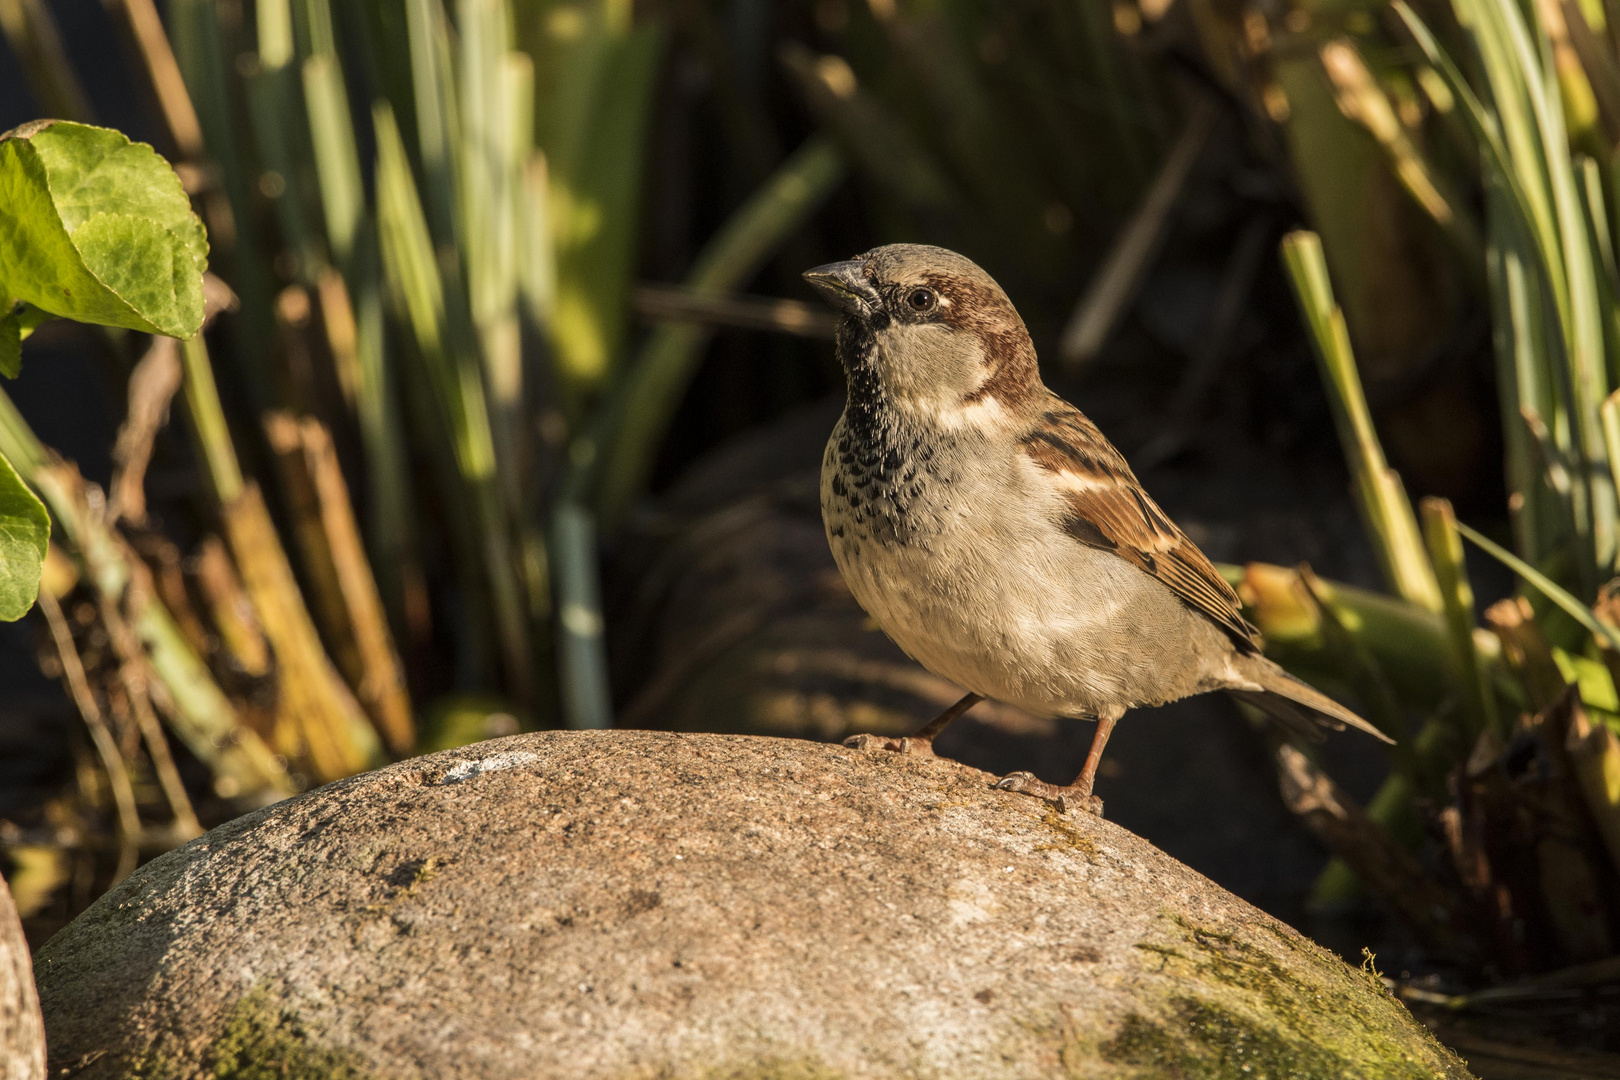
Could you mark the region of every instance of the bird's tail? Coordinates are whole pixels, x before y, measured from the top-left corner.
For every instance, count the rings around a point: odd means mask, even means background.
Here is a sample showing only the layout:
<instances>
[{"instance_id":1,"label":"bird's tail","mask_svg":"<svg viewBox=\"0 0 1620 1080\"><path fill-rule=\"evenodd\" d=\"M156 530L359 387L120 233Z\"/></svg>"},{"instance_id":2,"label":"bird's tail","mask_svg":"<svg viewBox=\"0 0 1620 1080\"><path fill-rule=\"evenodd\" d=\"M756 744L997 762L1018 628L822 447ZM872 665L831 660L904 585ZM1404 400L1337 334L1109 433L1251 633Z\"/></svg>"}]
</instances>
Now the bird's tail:
<instances>
[{"instance_id":1,"label":"bird's tail","mask_svg":"<svg viewBox=\"0 0 1620 1080\"><path fill-rule=\"evenodd\" d=\"M1349 725L1387 743L1395 741L1367 721L1327 696L1290 675L1272 661L1260 656L1247 656L1238 662L1241 675L1260 686L1261 690L1235 689L1228 691L1236 698L1256 707L1292 731L1317 740L1321 738L1320 726L1340 730Z\"/></svg>"}]
</instances>

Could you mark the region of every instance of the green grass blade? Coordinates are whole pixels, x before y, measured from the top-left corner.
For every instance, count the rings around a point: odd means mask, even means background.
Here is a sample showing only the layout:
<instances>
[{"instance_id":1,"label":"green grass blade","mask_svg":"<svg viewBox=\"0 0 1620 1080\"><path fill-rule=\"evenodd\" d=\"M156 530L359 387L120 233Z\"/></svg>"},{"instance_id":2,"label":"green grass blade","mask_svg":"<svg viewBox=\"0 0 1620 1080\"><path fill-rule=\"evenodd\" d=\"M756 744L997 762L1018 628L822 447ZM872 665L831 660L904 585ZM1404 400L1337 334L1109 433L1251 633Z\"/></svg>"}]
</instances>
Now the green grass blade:
<instances>
[{"instance_id":1,"label":"green grass blade","mask_svg":"<svg viewBox=\"0 0 1620 1080\"><path fill-rule=\"evenodd\" d=\"M1608 392L1603 303L1599 284L1600 263L1590 244L1590 220L1576 180L1576 164L1568 152L1569 137L1564 124L1555 75L1551 75L1543 114L1539 118L1555 197L1571 303L1572 346L1565 358L1569 366L1567 378L1568 412L1572 426L1571 447L1580 467L1575 483L1577 527L1584 542L1579 546L1577 567L1585 596L1595 596L1599 568L1614 565L1618 508L1598 411ZM1541 34L1542 52L1548 48Z\"/></svg>"},{"instance_id":2,"label":"green grass blade","mask_svg":"<svg viewBox=\"0 0 1620 1080\"><path fill-rule=\"evenodd\" d=\"M1620 326L1607 267L1613 260L1601 195L1591 169L1572 165L1548 46L1538 24L1533 33L1513 0L1459 0L1456 13L1479 51L1495 111L1488 114L1424 26L1401 0L1394 7L1423 51L1464 104L1464 113L1484 152L1490 244L1487 275L1491 284L1512 513L1517 547L1535 564L1555 553L1568 553L1567 569L1582 594L1593 595L1600 571L1615 564L1617 513L1613 466L1600 412L1609 384L1606 345L1620 342ZM1545 418L1548 435L1545 462L1571 462L1574 479L1568 494L1569 513L1557 510L1519 416L1528 412Z\"/></svg>"},{"instance_id":3,"label":"green grass blade","mask_svg":"<svg viewBox=\"0 0 1620 1080\"><path fill-rule=\"evenodd\" d=\"M451 308L465 299L446 286L445 271L456 272L455 262L437 257L400 134L387 104L379 104L373 112L378 144L377 203L386 279L407 319L427 377L426 381L449 436L466 509L476 517L470 556L481 561L486 595L510 690L523 701L531 688L529 633L524 590L519 587L513 528L497 487L495 450L478 357L459 331L465 313Z\"/></svg>"},{"instance_id":4,"label":"green grass blade","mask_svg":"<svg viewBox=\"0 0 1620 1080\"><path fill-rule=\"evenodd\" d=\"M1487 176L1485 186L1488 228L1487 275L1492 301L1490 306L1510 509L1517 549L1535 564L1562 548L1566 534L1555 506L1555 496L1544 479L1536 445L1522 418L1525 410L1551 412L1554 407L1550 378L1554 366L1547 353L1557 345L1547 326L1557 322L1544 316L1549 294L1541 285L1533 244L1527 237L1525 221L1509 210L1501 176Z\"/></svg>"},{"instance_id":5,"label":"green grass blade","mask_svg":"<svg viewBox=\"0 0 1620 1080\"><path fill-rule=\"evenodd\" d=\"M525 486L520 467L523 456L523 360L517 304L518 286L517 268L522 167L532 147L532 66L526 57L511 51L506 6L498 0L461 0L459 5L461 137L460 146L460 209L470 313L477 339L489 401L503 495L514 515L519 511Z\"/></svg>"},{"instance_id":6,"label":"green grass blade","mask_svg":"<svg viewBox=\"0 0 1620 1080\"><path fill-rule=\"evenodd\" d=\"M1601 409L1601 418L1609 451L1609 459L1617 487L1620 487L1620 389L1606 398Z\"/></svg>"},{"instance_id":7,"label":"green grass blade","mask_svg":"<svg viewBox=\"0 0 1620 1080\"><path fill-rule=\"evenodd\" d=\"M376 200L381 246L390 287L394 292L419 349L426 355L443 350L445 298L427 220L421 204L401 134L389 106L380 102L373 110L378 153L376 169ZM466 455L470 452L462 447L457 454ZM448 386L439 386L441 392L453 389Z\"/></svg>"},{"instance_id":8,"label":"green grass blade","mask_svg":"<svg viewBox=\"0 0 1620 1080\"><path fill-rule=\"evenodd\" d=\"M1549 178L1538 135L1531 92L1540 86L1540 73L1534 62L1528 71L1520 65L1523 52L1528 50L1528 38L1516 13L1509 12L1505 18L1497 0L1457 0L1454 7L1458 20L1475 45L1488 92L1489 127L1500 136L1502 164L1523 193L1532 227L1551 252L1557 252L1558 232ZM1445 57L1437 66L1464 104L1475 97L1468 85L1447 57L1437 49L1430 51L1434 39L1425 33L1418 42L1432 61ZM1548 260L1556 278L1551 282L1561 312L1568 312L1558 257ZM1396 8L1410 29L1421 24L1409 11ZM1524 48L1515 48L1515 35Z\"/></svg>"},{"instance_id":9,"label":"green grass blade","mask_svg":"<svg viewBox=\"0 0 1620 1080\"><path fill-rule=\"evenodd\" d=\"M273 206L284 249L297 258L296 279L307 287L313 285L327 257L310 222L303 191L304 130L296 115L304 109L295 71L287 64L272 68L261 62L257 69L244 72L244 82L255 145L266 169L260 180L260 192Z\"/></svg>"},{"instance_id":10,"label":"green grass blade","mask_svg":"<svg viewBox=\"0 0 1620 1080\"><path fill-rule=\"evenodd\" d=\"M228 48L218 6L208 0L169 0L167 25L186 87L196 108L209 156L218 166L234 229L228 238L216 227L210 228L210 240L215 246L215 261L241 301L241 315L232 322L232 366L255 413L271 406L274 399L267 360L270 344L276 339L273 315L273 280L269 271L270 261L260 241L250 188L258 175L258 165L242 151L232 104L233 94L226 58Z\"/></svg>"},{"instance_id":11,"label":"green grass blade","mask_svg":"<svg viewBox=\"0 0 1620 1080\"><path fill-rule=\"evenodd\" d=\"M1394 0L1392 7L1426 58L1440 75L1456 100L1462 104L1461 117L1478 144L1488 183L1494 177L1510 201L1515 213L1522 219L1525 231L1536 241L1534 249L1541 269L1556 296L1562 290L1562 275L1558 273L1559 257L1544 200L1534 200L1521 182L1502 137L1499 122L1483 105L1449 54L1442 49L1428 28L1403 0Z\"/></svg>"},{"instance_id":12,"label":"green grass blade","mask_svg":"<svg viewBox=\"0 0 1620 1080\"><path fill-rule=\"evenodd\" d=\"M1620 632L1599 621L1585 605L1551 579L1515 555L1459 521L1456 526L1462 535L1497 559L1536 589L1577 622L1596 636L1600 637L1612 647L1620 649Z\"/></svg>"},{"instance_id":13,"label":"green grass blade","mask_svg":"<svg viewBox=\"0 0 1620 1080\"><path fill-rule=\"evenodd\" d=\"M305 60L302 71L304 95L328 238L332 254L340 267L347 267L354 256L355 245L366 213L366 200L349 101L341 67L333 54L322 53Z\"/></svg>"},{"instance_id":14,"label":"green grass blade","mask_svg":"<svg viewBox=\"0 0 1620 1080\"><path fill-rule=\"evenodd\" d=\"M406 575L415 561L412 522L412 481L395 372L391 368L384 307L381 259L375 227L366 222L353 260L351 294L355 311L356 351L361 380L357 414L368 482L365 503L368 515L367 548L396 632L402 641L407 624L405 603Z\"/></svg>"},{"instance_id":15,"label":"green grass blade","mask_svg":"<svg viewBox=\"0 0 1620 1080\"><path fill-rule=\"evenodd\" d=\"M1614 491L1608 473L1598 410L1607 391L1603 353L1603 331L1592 256L1587 243L1587 225L1576 187L1556 75L1548 44L1539 22L1527 26L1523 11L1513 0L1479 0L1507 45L1510 67L1528 102L1536 140L1525 152L1536 156L1547 181L1564 275L1565 370L1554 384L1562 392L1564 416L1553 416L1553 429L1562 449L1583 464L1573 494L1578 540L1576 574L1584 594L1595 594L1596 565L1613 562L1616 509ZM1530 162L1523 162L1520 173L1531 170Z\"/></svg>"},{"instance_id":16,"label":"green grass blade","mask_svg":"<svg viewBox=\"0 0 1620 1080\"><path fill-rule=\"evenodd\" d=\"M556 510L553 523L551 548L554 553L557 621L557 659L565 720L570 728L597 729L612 727L611 698L606 665L594 526L588 510L566 500Z\"/></svg>"},{"instance_id":17,"label":"green grass blade","mask_svg":"<svg viewBox=\"0 0 1620 1080\"><path fill-rule=\"evenodd\" d=\"M290 0L257 0L254 6L258 61L261 69L268 71L281 70L292 63L295 53L295 47L292 10Z\"/></svg>"},{"instance_id":18,"label":"green grass blade","mask_svg":"<svg viewBox=\"0 0 1620 1080\"><path fill-rule=\"evenodd\" d=\"M1494 696L1474 641L1474 596L1468 577L1461 538L1451 504L1443 499L1427 498L1422 503L1423 526L1431 563L1435 570L1443 601L1457 694L1469 723L1467 734L1469 745L1484 729L1500 730Z\"/></svg>"},{"instance_id":19,"label":"green grass blade","mask_svg":"<svg viewBox=\"0 0 1620 1080\"><path fill-rule=\"evenodd\" d=\"M550 183L546 157L537 150L524 165L519 219L523 237L519 277L525 313L532 323L543 331L549 327L555 302L557 269L550 216Z\"/></svg>"},{"instance_id":20,"label":"green grass blade","mask_svg":"<svg viewBox=\"0 0 1620 1080\"><path fill-rule=\"evenodd\" d=\"M1606 201L1606 186L1603 166L1589 156L1582 155L1577 159L1576 174L1588 227L1588 243L1594 259L1598 292L1603 321L1606 361L1605 377L1610 386L1620 381L1620 266L1615 253L1613 226ZM1614 448L1605 437L1605 448L1612 474Z\"/></svg>"},{"instance_id":21,"label":"green grass blade","mask_svg":"<svg viewBox=\"0 0 1620 1080\"><path fill-rule=\"evenodd\" d=\"M337 51L336 33L328 0L299 0L295 10L295 26L299 29L302 49L306 56L335 56Z\"/></svg>"},{"instance_id":22,"label":"green grass blade","mask_svg":"<svg viewBox=\"0 0 1620 1080\"><path fill-rule=\"evenodd\" d=\"M220 504L228 504L240 495L244 486L244 478L239 464L215 381L212 367L203 334L199 333L181 345L184 370L183 388L200 452L215 497Z\"/></svg>"},{"instance_id":23,"label":"green grass blade","mask_svg":"<svg viewBox=\"0 0 1620 1080\"><path fill-rule=\"evenodd\" d=\"M1388 582L1398 595L1433 612L1442 609L1441 595L1425 551L1417 521L1397 474L1386 463L1363 393L1343 314L1335 303L1320 240L1314 233L1295 231L1282 240L1282 254L1321 366L1341 443L1354 477L1357 499Z\"/></svg>"},{"instance_id":24,"label":"green grass blade","mask_svg":"<svg viewBox=\"0 0 1620 1080\"><path fill-rule=\"evenodd\" d=\"M449 30L440 0L405 0L413 104L417 121L416 144L425 181L426 198L422 201L435 244L455 247L459 240L455 207L452 150L458 140L449 53Z\"/></svg>"}]
</instances>

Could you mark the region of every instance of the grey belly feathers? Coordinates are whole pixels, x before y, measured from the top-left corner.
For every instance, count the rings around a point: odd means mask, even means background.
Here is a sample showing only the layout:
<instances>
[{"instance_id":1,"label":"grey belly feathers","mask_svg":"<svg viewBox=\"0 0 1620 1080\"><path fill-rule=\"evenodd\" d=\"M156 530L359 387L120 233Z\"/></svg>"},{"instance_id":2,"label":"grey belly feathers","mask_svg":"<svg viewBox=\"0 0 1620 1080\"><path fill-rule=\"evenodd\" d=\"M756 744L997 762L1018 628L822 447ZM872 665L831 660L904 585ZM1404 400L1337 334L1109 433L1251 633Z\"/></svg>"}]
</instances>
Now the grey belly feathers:
<instances>
[{"instance_id":1,"label":"grey belly feathers","mask_svg":"<svg viewBox=\"0 0 1620 1080\"><path fill-rule=\"evenodd\" d=\"M998 454L972 429L916 440L893 428L879 441L856 439L842 418L828 443L821 476L821 505L831 551L854 597L905 652L928 669L969 691L1047 716L1117 716L1132 706L1159 704L1221 687L1260 688L1233 666L1239 659L1228 636L1154 577L1112 553L1079 543L1061 527L1063 508L1024 455Z\"/></svg>"}]
</instances>

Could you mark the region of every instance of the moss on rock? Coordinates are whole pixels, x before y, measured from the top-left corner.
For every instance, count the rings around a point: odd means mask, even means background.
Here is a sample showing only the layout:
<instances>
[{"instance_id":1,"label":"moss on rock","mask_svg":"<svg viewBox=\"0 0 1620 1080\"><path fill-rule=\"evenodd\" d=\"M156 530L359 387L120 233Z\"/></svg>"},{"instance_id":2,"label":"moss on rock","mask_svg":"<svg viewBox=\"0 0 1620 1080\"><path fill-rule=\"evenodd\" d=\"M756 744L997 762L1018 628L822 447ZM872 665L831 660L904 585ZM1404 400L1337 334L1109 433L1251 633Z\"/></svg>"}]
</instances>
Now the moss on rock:
<instances>
[{"instance_id":1,"label":"moss on rock","mask_svg":"<svg viewBox=\"0 0 1620 1080\"><path fill-rule=\"evenodd\" d=\"M1194 997L1172 997L1169 1022L1151 1020L1137 1013L1128 1014L1117 1035L1099 1045L1100 1056L1110 1062L1143 1068L1149 1076L1173 1076L1183 1080L1225 1080L1242 1076L1246 1080L1344 1080L1365 1075L1344 1058L1302 1040L1284 1038L1274 1030L1255 1024L1236 1014Z\"/></svg>"},{"instance_id":2,"label":"moss on rock","mask_svg":"<svg viewBox=\"0 0 1620 1080\"><path fill-rule=\"evenodd\" d=\"M1467 1078L1467 1070L1424 1030L1414 1034L1411 1016L1374 975L1353 969L1317 946L1265 920L1253 926L1287 946L1283 952L1264 949L1237 932L1196 924L1178 913L1163 914L1163 938L1135 944L1147 967L1175 976L1181 989L1168 995L1158 1015L1129 1012L1114 1035L1097 1046L1106 1061L1150 1070L1146 1075L1202 1080L1231 1077L1249 1080L1427 1080L1435 1076Z\"/></svg>"},{"instance_id":3,"label":"moss on rock","mask_svg":"<svg viewBox=\"0 0 1620 1080\"><path fill-rule=\"evenodd\" d=\"M212 1075L220 1080L368 1080L369 1074L354 1053L319 1045L296 1013L276 1000L267 988L260 986L243 996L230 1012L224 1029L210 1048L208 1065Z\"/></svg>"},{"instance_id":4,"label":"moss on rock","mask_svg":"<svg viewBox=\"0 0 1620 1080\"><path fill-rule=\"evenodd\" d=\"M226 1014L222 1029L195 1057L161 1040L127 1059L118 1073L125 1080L192 1080L201 1076L219 1080L371 1080L372 1076L355 1053L321 1045L317 1034L292 1008L280 1001L268 987L260 984L238 999Z\"/></svg>"}]
</instances>

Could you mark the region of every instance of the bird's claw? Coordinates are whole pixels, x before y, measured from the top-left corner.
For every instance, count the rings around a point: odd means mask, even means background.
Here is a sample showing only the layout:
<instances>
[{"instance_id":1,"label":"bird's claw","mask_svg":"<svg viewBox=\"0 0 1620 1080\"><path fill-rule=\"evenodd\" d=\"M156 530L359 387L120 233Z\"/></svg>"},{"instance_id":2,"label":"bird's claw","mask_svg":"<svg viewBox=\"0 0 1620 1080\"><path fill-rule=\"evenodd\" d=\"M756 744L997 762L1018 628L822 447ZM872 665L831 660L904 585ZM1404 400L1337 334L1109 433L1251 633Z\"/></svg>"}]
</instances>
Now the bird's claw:
<instances>
[{"instance_id":1,"label":"bird's claw","mask_svg":"<svg viewBox=\"0 0 1620 1080\"><path fill-rule=\"evenodd\" d=\"M1058 786L1042 781L1030 772L1020 771L1009 774L994 785L994 789L1027 794L1053 804L1061 814L1071 809L1076 809L1103 817L1103 801L1096 795Z\"/></svg>"},{"instance_id":2,"label":"bird's claw","mask_svg":"<svg viewBox=\"0 0 1620 1080\"><path fill-rule=\"evenodd\" d=\"M928 757L936 756L932 747L932 740L913 737L889 737L872 734L857 734L843 740L843 746L859 750L877 750Z\"/></svg>"}]
</instances>

